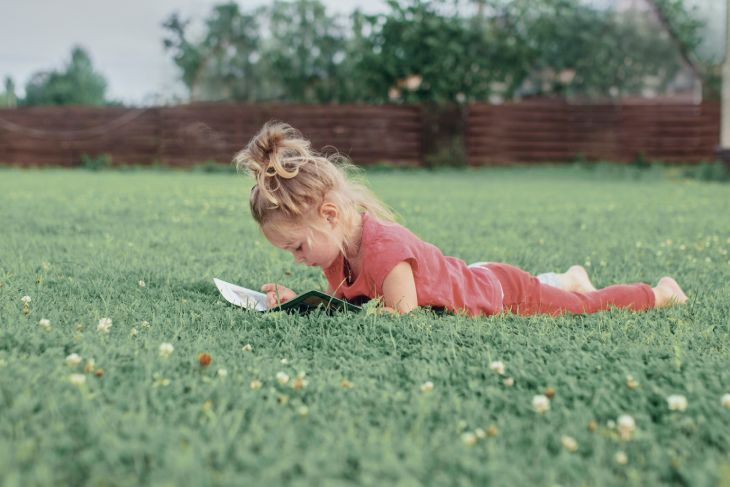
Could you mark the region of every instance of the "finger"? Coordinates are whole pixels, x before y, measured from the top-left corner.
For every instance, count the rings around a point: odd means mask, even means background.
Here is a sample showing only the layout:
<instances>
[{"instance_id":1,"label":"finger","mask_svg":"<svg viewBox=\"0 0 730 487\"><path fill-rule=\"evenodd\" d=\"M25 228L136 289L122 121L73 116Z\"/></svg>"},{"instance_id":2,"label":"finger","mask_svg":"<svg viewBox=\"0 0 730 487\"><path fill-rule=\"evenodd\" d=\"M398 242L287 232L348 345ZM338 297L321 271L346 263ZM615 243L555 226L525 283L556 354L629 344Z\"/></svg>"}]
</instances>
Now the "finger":
<instances>
[{"instance_id":1,"label":"finger","mask_svg":"<svg viewBox=\"0 0 730 487\"><path fill-rule=\"evenodd\" d=\"M268 292L274 290L274 284L272 283L267 283L261 286L261 291L264 292Z\"/></svg>"}]
</instances>

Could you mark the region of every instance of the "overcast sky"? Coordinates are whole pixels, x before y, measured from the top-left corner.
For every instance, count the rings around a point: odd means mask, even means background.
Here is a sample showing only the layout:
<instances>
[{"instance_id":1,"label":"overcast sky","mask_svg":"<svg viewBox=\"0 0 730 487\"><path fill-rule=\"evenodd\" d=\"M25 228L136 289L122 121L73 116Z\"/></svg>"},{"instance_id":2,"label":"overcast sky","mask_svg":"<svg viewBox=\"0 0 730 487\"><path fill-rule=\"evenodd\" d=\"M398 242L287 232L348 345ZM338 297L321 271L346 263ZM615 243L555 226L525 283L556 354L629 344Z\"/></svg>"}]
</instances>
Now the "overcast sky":
<instances>
[{"instance_id":1,"label":"overcast sky","mask_svg":"<svg viewBox=\"0 0 730 487\"><path fill-rule=\"evenodd\" d=\"M160 23L176 10L185 18L203 19L210 11L212 6L224 0L0 0L0 78L10 75L14 79L19 96L24 94L24 86L32 74L38 71L60 68L69 59L71 47L78 44L87 49L97 70L105 76L109 84L108 97L129 103L140 104L154 103L159 99L170 99L172 94L184 95L185 91L177 80L178 72L171 60L170 54L164 52L162 45L163 29ZM384 11L385 0L323 0L330 11L348 13L358 7L368 12ZM710 31L715 38L719 37L724 17L723 0L691 0L710 6L703 8L712 25ZM244 10L264 4L266 0L238 0Z\"/></svg>"}]
</instances>

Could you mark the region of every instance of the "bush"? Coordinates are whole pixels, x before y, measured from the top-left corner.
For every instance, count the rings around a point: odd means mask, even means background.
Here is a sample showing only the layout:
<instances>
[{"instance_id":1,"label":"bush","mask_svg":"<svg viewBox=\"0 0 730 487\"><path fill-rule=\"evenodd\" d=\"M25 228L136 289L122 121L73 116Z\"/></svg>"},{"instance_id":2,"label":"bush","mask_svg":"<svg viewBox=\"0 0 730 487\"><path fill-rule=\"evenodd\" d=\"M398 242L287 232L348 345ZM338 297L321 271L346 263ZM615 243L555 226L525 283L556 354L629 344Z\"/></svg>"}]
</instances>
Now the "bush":
<instances>
[{"instance_id":1,"label":"bush","mask_svg":"<svg viewBox=\"0 0 730 487\"><path fill-rule=\"evenodd\" d=\"M112 167L112 160L111 156L107 154L103 154L96 156L91 156L86 154L82 154L81 159L81 167L86 170L97 171L105 169L108 169Z\"/></svg>"},{"instance_id":2,"label":"bush","mask_svg":"<svg viewBox=\"0 0 730 487\"><path fill-rule=\"evenodd\" d=\"M213 160L208 160L203 163L191 167L191 172L216 173L236 173L236 167L231 163L223 163Z\"/></svg>"},{"instance_id":3,"label":"bush","mask_svg":"<svg viewBox=\"0 0 730 487\"><path fill-rule=\"evenodd\" d=\"M707 161L691 167L685 172L684 176L690 178L705 181L730 181L730 172L723 162L719 161Z\"/></svg>"},{"instance_id":4,"label":"bush","mask_svg":"<svg viewBox=\"0 0 730 487\"><path fill-rule=\"evenodd\" d=\"M462 137L458 136L454 136L447 142L440 145L438 149L425 155L424 160L424 167L428 168L449 167L462 167L467 165L467 156Z\"/></svg>"}]
</instances>

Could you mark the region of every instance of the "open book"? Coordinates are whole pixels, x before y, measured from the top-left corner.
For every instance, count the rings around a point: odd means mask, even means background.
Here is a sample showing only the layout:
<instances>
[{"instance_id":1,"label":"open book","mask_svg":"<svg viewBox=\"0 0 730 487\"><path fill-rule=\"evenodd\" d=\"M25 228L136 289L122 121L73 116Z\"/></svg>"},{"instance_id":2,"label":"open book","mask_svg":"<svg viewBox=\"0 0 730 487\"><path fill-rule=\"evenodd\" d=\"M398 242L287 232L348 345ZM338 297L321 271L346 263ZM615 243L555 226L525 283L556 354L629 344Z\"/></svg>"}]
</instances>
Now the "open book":
<instances>
[{"instance_id":1,"label":"open book","mask_svg":"<svg viewBox=\"0 0 730 487\"><path fill-rule=\"evenodd\" d=\"M306 313L314 310L321 306L326 312L343 311L357 312L363 310L359 306L315 290L301 294L291 300L273 308L269 308L266 301L266 294L249 289L214 278L214 283L224 298L229 302L242 308L261 312L274 311L292 311L300 313Z\"/></svg>"}]
</instances>

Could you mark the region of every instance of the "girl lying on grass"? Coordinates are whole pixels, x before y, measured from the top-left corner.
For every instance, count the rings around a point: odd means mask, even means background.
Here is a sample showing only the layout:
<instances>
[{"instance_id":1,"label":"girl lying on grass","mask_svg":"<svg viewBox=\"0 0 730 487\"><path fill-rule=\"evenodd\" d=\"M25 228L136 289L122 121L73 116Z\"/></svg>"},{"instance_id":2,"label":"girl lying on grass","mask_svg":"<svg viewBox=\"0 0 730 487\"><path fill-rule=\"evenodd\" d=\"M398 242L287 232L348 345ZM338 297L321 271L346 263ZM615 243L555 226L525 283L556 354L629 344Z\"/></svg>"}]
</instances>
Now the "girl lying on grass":
<instances>
[{"instance_id":1,"label":"girl lying on grass","mask_svg":"<svg viewBox=\"0 0 730 487\"><path fill-rule=\"evenodd\" d=\"M505 311L525 315L534 314L593 313L613 307L643 310L684 302L688 299L674 279L664 276L654 288L644 284L615 285L596 291L582 266L573 266L565 274L545 274L538 278L508 264L484 262L470 265L459 259L446 256L435 246L425 242L394 221L392 213L364 186L348 178L345 171L352 166L346 163L335 165L331 159L315 152L299 132L287 124L269 122L235 158L237 167L248 171L257 181L250 194L250 210L266 238L275 246L291 252L297 262L322 268L329 284L328 293L355 302L376 298L381 299L386 310L405 314L422 305L475 316L496 314ZM296 297L296 293L279 284L267 283L260 288L268 295L270 307Z\"/></svg>"}]
</instances>

